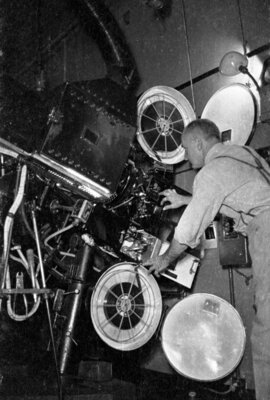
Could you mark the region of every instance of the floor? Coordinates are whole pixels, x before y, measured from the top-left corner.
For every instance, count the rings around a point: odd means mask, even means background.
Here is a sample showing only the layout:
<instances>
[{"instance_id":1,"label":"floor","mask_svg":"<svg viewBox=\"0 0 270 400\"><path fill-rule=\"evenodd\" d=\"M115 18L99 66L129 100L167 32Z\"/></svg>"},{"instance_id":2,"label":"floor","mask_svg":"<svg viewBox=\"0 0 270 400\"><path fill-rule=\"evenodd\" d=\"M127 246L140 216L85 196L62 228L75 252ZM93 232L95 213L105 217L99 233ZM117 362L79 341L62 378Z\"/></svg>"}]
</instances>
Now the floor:
<instances>
[{"instance_id":1,"label":"floor","mask_svg":"<svg viewBox=\"0 0 270 400\"><path fill-rule=\"evenodd\" d=\"M165 400L177 400L256 400L252 392L240 387L220 384L216 382L211 384L190 381L176 374L170 375L154 371L144 370L138 371L129 377L127 374L114 373L111 377L99 371L99 376L93 373L90 367L90 374L82 375L67 375L61 378L61 394L59 391L54 366L50 366L49 370L42 370L41 366L21 365L9 365L9 367L2 369L0 380L0 399L3 400L71 400L75 399L80 400ZM98 362L94 361L95 367Z\"/></svg>"},{"instance_id":2,"label":"floor","mask_svg":"<svg viewBox=\"0 0 270 400\"><path fill-rule=\"evenodd\" d=\"M153 353L155 347L152 340L137 351L123 352L109 349L96 339L94 341L92 331L86 324L86 319L80 328L81 341L76 348L66 374L61 377L61 393L60 393L55 366L52 355L48 348L48 338L46 328L47 324L43 314L30 320L26 323L13 321L2 312L0 316L0 400L123 400L251 400L255 400L253 392L245 389L244 381L236 382L228 377L222 382L196 382L183 377L165 365L164 356L157 340L159 352Z\"/></svg>"}]
</instances>

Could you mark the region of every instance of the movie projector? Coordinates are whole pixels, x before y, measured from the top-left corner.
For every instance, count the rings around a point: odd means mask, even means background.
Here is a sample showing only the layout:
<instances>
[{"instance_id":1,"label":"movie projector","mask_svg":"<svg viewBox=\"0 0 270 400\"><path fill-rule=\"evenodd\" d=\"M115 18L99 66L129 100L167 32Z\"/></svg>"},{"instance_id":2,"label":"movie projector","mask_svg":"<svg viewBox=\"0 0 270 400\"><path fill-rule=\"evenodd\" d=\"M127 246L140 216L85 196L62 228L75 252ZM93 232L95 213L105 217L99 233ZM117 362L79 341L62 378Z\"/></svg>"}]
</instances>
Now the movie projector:
<instances>
[{"instance_id":1,"label":"movie projector","mask_svg":"<svg viewBox=\"0 0 270 400\"><path fill-rule=\"evenodd\" d=\"M149 89L137 100L127 91L108 78L94 81L82 81L63 85L56 89L50 103L46 126L39 134L41 140L17 139L17 132L7 129L0 140L2 163L1 190L1 223L3 227L3 250L1 268L1 291L7 298L7 311L14 320L26 320L38 310L41 295L48 293L54 298L55 326L60 332L56 342L60 363L60 373L65 373L73 345L73 338L83 302L87 299L88 287L92 288L89 303L91 320L97 335L110 347L119 351L137 350L149 341L165 318L162 330L162 346L168 360L174 369L185 376L201 380L216 380L230 373L241 358L244 346L244 332L239 315L226 301L212 295L185 295L185 288L190 289L199 264L199 258L189 253L182 255L176 263L164 273L162 278L184 290L183 298L164 316L160 284L140 263L145 259L166 250L182 211L162 211L159 192L174 185L173 165L184 161L184 150L181 144L181 135L185 126L196 117L189 102L181 93L170 87L158 86ZM204 338L200 348L186 343L187 337L183 325ZM209 342L215 343L214 352L208 353ZM203 358L205 368L198 368L198 358ZM14 297L22 302L14 309ZM224 364L224 353L231 355ZM185 355L184 349L193 356ZM182 194L188 193L176 188ZM15 187L15 196L11 194Z\"/></svg>"}]
</instances>

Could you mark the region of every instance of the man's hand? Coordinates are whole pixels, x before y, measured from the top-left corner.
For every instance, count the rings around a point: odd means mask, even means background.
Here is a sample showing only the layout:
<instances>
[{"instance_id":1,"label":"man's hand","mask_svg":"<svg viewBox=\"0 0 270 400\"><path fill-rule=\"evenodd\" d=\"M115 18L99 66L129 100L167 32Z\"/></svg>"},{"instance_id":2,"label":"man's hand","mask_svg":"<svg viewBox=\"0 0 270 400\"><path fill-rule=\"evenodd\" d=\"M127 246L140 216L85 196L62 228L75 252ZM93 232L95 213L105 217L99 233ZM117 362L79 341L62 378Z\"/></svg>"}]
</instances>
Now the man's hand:
<instances>
[{"instance_id":1,"label":"man's hand","mask_svg":"<svg viewBox=\"0 0 270 400\"><path fill-rule=\"evenodd\" d=\"M156 256L145 261L142 265L145 266L150 266L149 271L149 273L153 273L156 277L159 277L161 273L165 271L168 268L169 264L164 255L160 255L162 256Z\"/></svg>"},{"instance_id":2,"label":"man's hand","mask_svg":"<svg viewBox=\"0 0 270 400\"><path fill-rule=\"evenodd\" d=\"M171 263L175 261L180 255L183 252L187 249L187 245L179 243L174 238L171 242L169 247L164 254L156 256L155 256L145 261L142 265L145 266L150 266L149 270L149 274L153 272L155 276L159 277L161 273L165 271Z\"/></svg>"},{"instance_id":3,"label":"man's hand","mask_svg":"<svg viewBox=\"0 0 270 400\"><path fill-rule=\"evenodd\" d=\"M164 203L168 202L171 204L166 204L163 208L163 210L174 209L178 208L189 203L191 199L191 196L184 196L179 194L174 190L176 189L167 189L159 193L162 196L164 196L160 203L163 207Z\"/></svg>"}]
</instances>

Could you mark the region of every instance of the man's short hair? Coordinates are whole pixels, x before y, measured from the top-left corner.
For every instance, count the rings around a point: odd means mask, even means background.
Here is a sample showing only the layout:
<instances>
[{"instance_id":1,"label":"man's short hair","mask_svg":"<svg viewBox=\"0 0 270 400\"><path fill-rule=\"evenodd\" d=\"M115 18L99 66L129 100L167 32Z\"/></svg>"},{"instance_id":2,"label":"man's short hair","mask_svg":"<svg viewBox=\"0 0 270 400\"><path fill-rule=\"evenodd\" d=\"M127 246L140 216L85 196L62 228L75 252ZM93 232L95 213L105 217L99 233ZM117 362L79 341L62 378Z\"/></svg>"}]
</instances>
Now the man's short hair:
<instances>
[{"instance_id":1,"label":"man's short hair","mask_svg":"<svg viewBox=\"0 0 270 400\"><path fill-rule=\"evenodd\" d=\"M183 134L191 133L194 132L195 134L199 134L203 136L206 141L211 140L215 138L216 139L220 140L220 133L219 129L215 123L208 119L196 119L189 123L185 128Z\"/></svg>"}]
</instances>

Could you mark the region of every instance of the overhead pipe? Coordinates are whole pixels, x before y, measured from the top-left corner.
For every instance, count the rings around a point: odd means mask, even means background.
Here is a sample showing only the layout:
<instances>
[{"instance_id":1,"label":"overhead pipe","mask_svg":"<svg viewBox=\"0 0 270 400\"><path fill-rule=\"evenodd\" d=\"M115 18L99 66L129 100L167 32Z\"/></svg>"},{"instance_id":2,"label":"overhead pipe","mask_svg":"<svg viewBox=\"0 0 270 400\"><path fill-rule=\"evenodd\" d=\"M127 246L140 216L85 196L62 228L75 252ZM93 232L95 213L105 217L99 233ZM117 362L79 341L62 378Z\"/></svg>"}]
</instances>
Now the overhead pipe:
<instances>
[{"instance_id":1,"label":"overhead pipe","mask_svg":"<svg viewBox=\"0 0 270 400\"><path fill-rule=\"evenodd\" d=\"M138 77L135 62L122 33L113 15L101 0L72 0L72 3L76 9L80 18L84 24L86 30L96 42L101 52L106 64L107 68L108 77L116 81L126 88L134 88L138 82Z\"/></svg>"}]
</instances>

